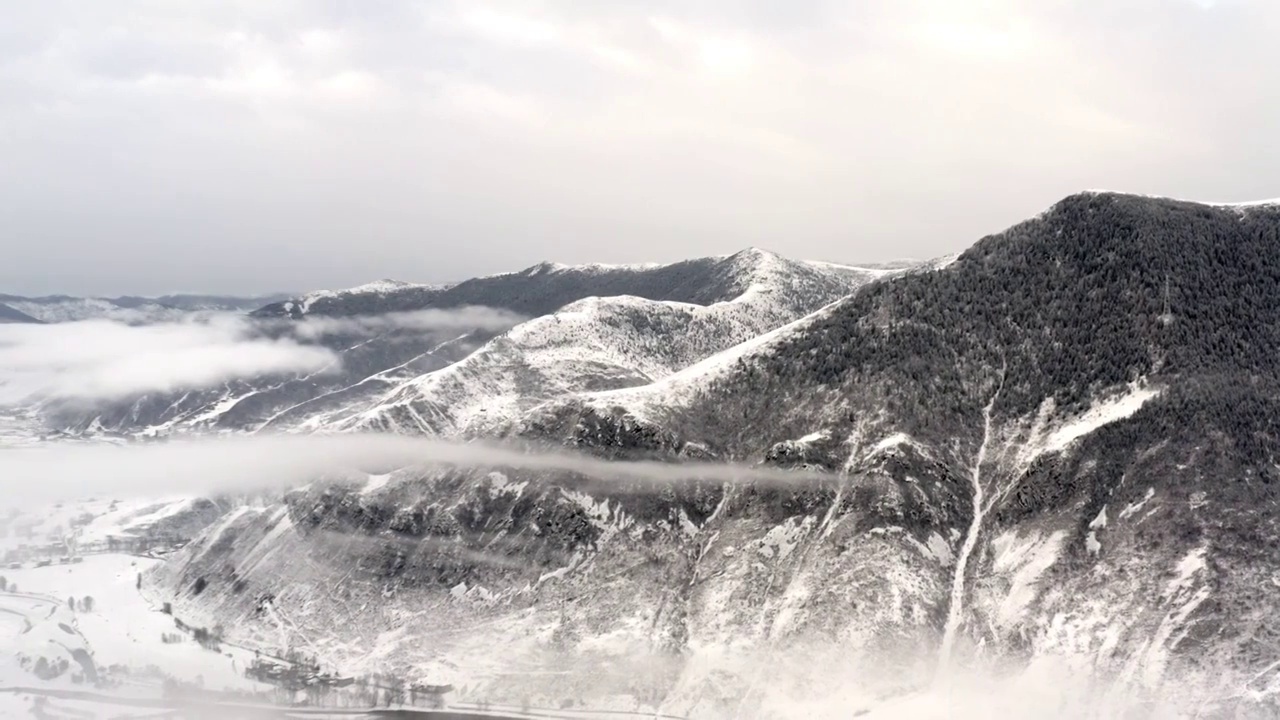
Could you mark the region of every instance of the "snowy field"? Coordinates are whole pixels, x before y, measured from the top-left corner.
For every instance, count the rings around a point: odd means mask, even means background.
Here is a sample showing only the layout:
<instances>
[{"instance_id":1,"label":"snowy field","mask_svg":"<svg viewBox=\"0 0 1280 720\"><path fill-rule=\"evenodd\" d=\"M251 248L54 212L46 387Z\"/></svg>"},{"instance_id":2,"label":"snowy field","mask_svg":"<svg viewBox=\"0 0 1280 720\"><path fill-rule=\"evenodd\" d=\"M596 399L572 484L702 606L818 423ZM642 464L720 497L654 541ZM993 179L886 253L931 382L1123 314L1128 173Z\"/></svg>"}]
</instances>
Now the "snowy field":
<instances>
[{"instance_id":1,"label":"snowy field","mask_svg":"<svg viewBox=\"0 0 1280 720\"><path fill-rule=\"evenodd\" d=\"M95 555L75 564L1 571L11 587L17 583L19 593L0 593L0 614L39 626L52 609L65 612L78 643L82 641L98 667L125 666L120 693L155 697L163 678L231 691L268 691L269 687L244 678L243 669L251 653L225 648L222 653L206 650L175 628L174 620L147 601L137 589L137 576L157 561L124 555ZM22 623L7 623L0 647L20 647ZM38 685L36 675L13 676L11 671L0 677L0 685ZM68 597L82 601L85 595L93 598L92 610L69 610ZM164 635L182 634L182 642L164 643ZM57 678L49 682L69 688L69 678Z\"/></svg>"},{"instance_id":2,"label":"snowy field","mask_svg":"<svg viewBox=\"0 0 1280 720\"><path fill-rule=\"evenodd\" d=\"M267 691L271 688L243 677L243 669L253 653L228 647L221 652L208 651L175 628L174 619L150 604L136 589L137 575L158 561L123 555L95 555L77 564L0 570L10 590L0 594L0 647L5 650L0 667L0 688L31 687L54 690L93 691L93 687L75 676L79 667L73 658L67 671L55 677L38 677L30 667L42 657L51 666L81 647L107 678L120 684L109 691L112 696L124 698L159 698L165 678L214 690ZM84 608L83 597L92 596L92 608ZM164 642L164 635L181 637L179 642ZM10 717L5 706L0 703L0 717ZM77 599L76 610L69 607L69 598ZM12 699L12 695L0 694L0 698Z\"/></svg>"}]
</instances>

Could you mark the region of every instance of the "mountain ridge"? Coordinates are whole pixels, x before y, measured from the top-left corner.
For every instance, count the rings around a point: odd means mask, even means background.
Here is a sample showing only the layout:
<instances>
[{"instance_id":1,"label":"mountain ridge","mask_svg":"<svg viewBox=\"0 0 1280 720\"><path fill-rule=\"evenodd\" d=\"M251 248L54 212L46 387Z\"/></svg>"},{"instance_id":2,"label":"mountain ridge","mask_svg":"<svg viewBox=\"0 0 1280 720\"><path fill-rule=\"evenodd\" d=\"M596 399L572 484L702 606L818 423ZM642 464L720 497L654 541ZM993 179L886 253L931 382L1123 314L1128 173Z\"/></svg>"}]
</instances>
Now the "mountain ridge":
<instances>
[{"instance_id":1,"label":"mountain ridge","mask_svg":"<svg viewBox=\"0 0 1280 720\"><path fill-rule=\"evenodd\" d=\"M181 294L152 297L130 296L106 297L81 297L66 295L54 295L27 297L0 293L0 302L43 322L50 323L103 319L138 324L178 320L197 312L244 312L276 299L277 295L249 296L233 296Z\"/></svg>"},{"instance_id":2,"label":"mountain ridge","mask_svg":"<svg viewBox=\"0 0 1280 720\"><path fill-rule=\"evenodd\" d=\"M342 330L314 339L338 355L342 366L327 376L260 378L189 393L131 398L99 410L53 408L46 414L58 428L79 431L93 426L125 434L164 434L202 429L292 431L376 428L456 434L492 429L505 422L458 421L440 407L470 393L453 382L443 396L417 398L420 380L461 361L450 373L479 371L474 387L491 386L490 401L522 410L527 403L560 392L643 382L786 322L868 282L902 271L868 270L795 261L753 248L728 256L646 267L541 266L444 287L381 281L342 291L323 291L258 309L247 320L267 333L306 331L310 323ZM476 309L521 313L502 328L468 326ZM596 295L630 289L641 295ZM371 317L383 319L365 328L360 319Z\"/></svg>"},{"instance_id":3,"label":"mountain ridge","mask_svg":"<svg viewBox=\"0 0 1280 720\"><path fill-rule=\"evenodd\" d=\"M324 291L265 306L253 313L260 317L290 317L297 319L309 313L344 315L369 314L484 304L533 316L545 314L575 300L590 296L634 295L648 299L664 299L703 305L734 298L744 290L714 285L716 275L731 282L734 272L748 271L754 266L783 259L778 254L756 248L748 248L733 254L693 259L665 264L602 264L568 265L547 261L516 271L484 276L446 285L362 286L346 290ZM866 273L869 269L830 263L810 263L837 272ZM690 280L714 282L706 287L690 284ZM371 296L361 302L351 296ZM808 265L807 261L788 261Z\"/></svg>"}]
</instances>

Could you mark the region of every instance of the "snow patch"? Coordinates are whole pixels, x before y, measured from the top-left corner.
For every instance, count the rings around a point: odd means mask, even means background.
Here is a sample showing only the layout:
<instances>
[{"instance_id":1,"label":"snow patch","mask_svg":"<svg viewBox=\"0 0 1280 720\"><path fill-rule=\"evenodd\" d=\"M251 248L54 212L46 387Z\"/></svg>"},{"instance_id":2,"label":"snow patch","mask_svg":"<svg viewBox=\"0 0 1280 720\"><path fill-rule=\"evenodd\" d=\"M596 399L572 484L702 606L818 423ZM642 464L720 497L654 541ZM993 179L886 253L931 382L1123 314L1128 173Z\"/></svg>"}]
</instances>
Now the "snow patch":
<instances>
[{"instance_id":1,"label":"snow patch","mask_svg":"<svg viewBox=\"0 0 1280 720\"><path fill-rule=\"evenodd\" d=\"M1096 517L1088 524L1088 528L1094 530L1107 528L1107 508L1105 504Z\"/></svg>"},{"instance_id":2,"label":"snow patch","mask_svg":"<svg viewBox=\"0 0 1280 720\"><path fill-rule=\"evenodd\" d=\"M795 442L799 443L808 444L821 441L827 439L829 436L829 432L825 431L818 431L810 433L800 438Z\"/></svg>"},{"instance_id":3,"label":"snow patch","mask_svg":"<svg viewBox=\"0 0 1280 720\"><path fill-rule=\"evenodd\" d=\"M341 290L323 290L310 293L301 298L295 305L303 315L307 314L314 303L322 299L333 298L351 295L386 294L412 288L437 289L441 286L425 285L388 279L384 279Z\"/></svg>"},{"instance_id":4,"label":"snow patch","mask_svg":"<svg viewBox=\"0 0 1280 720\"><path fill-rule=\"evenodd\" d=\"M992 573L1008 583L994 614L996 624L1003 629L1013 628L1023 619L1040 591L1040 578L1059 558L1068 536L1066 531L1056 531L1047 535L1034 531L1024 534L1010 530L1000 534L991 543L993 554Z\"/></svg>"},{"instance_id":5,"label":"snow patch","mask_svg":"<svg viewBox=\"0 0 1280 720\"><path fill-rule=\"evenodd\" d=\"M764 557L780 561L788 558L799 544L808 534L814 523L814 517L807 516L800 522L795 517L789 518L784 522L771 528L764 536L757 541L757 552Z\"/></svg>"},{"instance_id":6,"label":"snow patch","mask_svg":"<svg viewBox=\"0 0 1280 720\"><path fill-rule=\"evenodd\" d=\"M1149 487L1141 501L1135 502L1128 505L1121 511L1118 517L1121 521L1125 520L1141 511L1150 500L1155 496L1155 488Z\"/></svg>"},{"instance_id":7,"label":"snow patch","mask_svg":"<svg viewBox=\"0 0 1280 720\"><path fill-rule=\"evenodd\" d=\"M1102 195L1118 195L1170 201L1192 203L1211 207L1244 209L1258 207L1280 206L1280 198L1245 201L1217 202L1189 199L1162 195L1124 192L1100 189L1083 190L1083 194Z\"/></svg>"},{"instance_id":8,"label":"snow patch","mask_svg":"<svg viewBox=\"0 0 1280 720\"><path fill-rule=\"evenodd\" d=\"M868 453L868 457L878 454L899 446L912 443L911 437L905 433L898 432L888 436L877 443Z\"/></svg>"},{"instance_id":9,"label":"snow patch","mask_svg":"<svg viewBox=\"0 0 1280 720\"><path fill-rule=\"evenodd\" d=\"M1149 387L1130 386L1129 391L1122 395L1095 403L1084 414L1056 428L1043 443L1041 452L1060 452L1076 440L1108 424L1130 417L1145 405L1145 403L1158 395L1159 391Z\"/></svg>"},{"instance_id":10,"label":"snow patch","mask_svg":"<svg viewBox=\"0 0 1280 720\"><path fill-rule=\"evenodd\" d=\"M1189 587L1196 574L1207 568L1206 558L1207 548L1202 546L1193 550L1181 559L1175 569L1177 574L1167 585L1162 594L1163 598L1170 598Z\"/></svg>"},{"instance_id":11,"label":"snow patch","mask_svg":"<svg viewBox=\"0 0 1280 720\"><path fill-rule=\"evenodd\" d=\"M367 496L373 494L388 484L391 477L390 473L386 474L370 474L365 485L362 489L360 495Z\"/></svg>"},{"instance_id":12,"label":"snow patch","mask_svg":"<svg viewBox=\"0 0 1280 720\"><path fill-rule=\"evenodd\" d=\"M944 567L950 566L954 561L954 553L949 543L940 535L936 532L931 532L927 540L926 545L934 558Z\"/></svg>"},{"instance_id":13,"label":"snow patch","mask_svg":"<svg viewBox=\"0 0 1280 720\"><path fill-rule=\"evenodd\" d=\"M1104 426L1130 417L1159 394L1159 390L1140 381L1129 384L1123 392L1110 394L1095 400L1088 410L1078 416L1053 423L1055 405L1051 397L1044 401L1026 433L1026 439L1017 452L1015 463L1017 473L1025 472L1035 460L1043 454L1063 451L1076 441Z\"/></svg>"}]
</instances>

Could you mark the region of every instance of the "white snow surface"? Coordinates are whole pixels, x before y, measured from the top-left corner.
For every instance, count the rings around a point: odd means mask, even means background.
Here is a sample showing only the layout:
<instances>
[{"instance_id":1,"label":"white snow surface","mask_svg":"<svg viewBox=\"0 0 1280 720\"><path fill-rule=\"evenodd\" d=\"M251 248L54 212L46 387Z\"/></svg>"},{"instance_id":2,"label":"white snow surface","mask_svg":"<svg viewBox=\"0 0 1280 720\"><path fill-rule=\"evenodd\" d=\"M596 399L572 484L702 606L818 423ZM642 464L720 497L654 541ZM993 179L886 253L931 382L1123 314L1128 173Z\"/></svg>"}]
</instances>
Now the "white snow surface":
<instances>
[{"instance_id":1,"label":"white snow surface","mask_svg":"<svg viewBox=\"0 0 1280 720\"><path fill-rule=\"evenodd\" d=\"M1151 387L1131 386L1124 394L1096 403L1082 415L1056 428L1043 443L1043 451L1051 452L1063 450L1073 442L1105 425L1124 419L1134 414L1148 401L1157 396L1159 391Z\"/></svg>"},{"instance_id":2,"label":"white snow surface","mask_svg":"<svg viewBox=\"0 0 1280 720\"><path fill-rule=\"evenodd\" d=\"M1125 386L1097 398L1086 411L1076 416L1062 417L1055 415L1055 406L1051 398L1043 403L1037 416L1026 431L1025 437L1016 450L1013 469L1018 473L1025 471L1035 459L1046 453L1064 451L1076 441L1109 424L1128 418L1139 410L1149 401L1159 395L1160 389L1140 381Z\"/></svg>"}]
</instances>

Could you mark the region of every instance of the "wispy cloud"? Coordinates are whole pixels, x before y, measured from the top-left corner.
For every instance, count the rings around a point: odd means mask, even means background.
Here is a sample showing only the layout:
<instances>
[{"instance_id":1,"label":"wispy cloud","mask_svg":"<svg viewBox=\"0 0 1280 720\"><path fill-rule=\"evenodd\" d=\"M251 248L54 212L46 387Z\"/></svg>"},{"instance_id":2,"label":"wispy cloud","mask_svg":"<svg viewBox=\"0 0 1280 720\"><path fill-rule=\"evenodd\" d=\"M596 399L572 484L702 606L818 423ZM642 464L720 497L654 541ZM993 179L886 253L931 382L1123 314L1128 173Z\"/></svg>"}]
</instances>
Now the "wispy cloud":
<instances>
[{"instance_id":1,"label":"wispy cloud","mask_svg":"<svg viewBox=\"0 0 1280 720\"><path fill-rule=\"evenodd\" d=\"M427 332L432 331L468 331L473 330L500 331L508 329L525 320L524 316L504 310L480 306L466 306L449 309L428 309L416 311L388 313L380 315L341 317L310 316L301 321L288 323L287 329L298 338L317 339L335 335L359 334L364 335L399 330Z\"/></svg>"}]
</instances>

